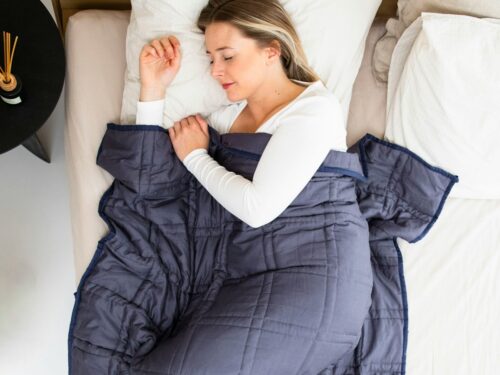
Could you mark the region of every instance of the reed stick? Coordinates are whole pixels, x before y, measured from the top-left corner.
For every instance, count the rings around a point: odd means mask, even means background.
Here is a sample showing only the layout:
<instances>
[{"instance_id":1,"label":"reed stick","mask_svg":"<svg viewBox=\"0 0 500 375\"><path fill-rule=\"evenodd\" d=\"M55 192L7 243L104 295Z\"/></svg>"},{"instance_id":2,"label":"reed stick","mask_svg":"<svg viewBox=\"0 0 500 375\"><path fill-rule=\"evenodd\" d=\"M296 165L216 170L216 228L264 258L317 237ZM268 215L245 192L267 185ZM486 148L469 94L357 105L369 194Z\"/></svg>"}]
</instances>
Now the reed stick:
<instances>
[{"instance_id":1,"label":"reed stick","mask_svg":"<svg viewBox=\"0 0 500 375\"><path fill-rule=\"evenodd\" d=\"M12 62L13 64L14 55L18 39L17 35L14 41L14 46L11 52L11 33L3 31L4 63L5 67L3 70L0 66L0 72L2 80L6 83L11 83Z\"/></svg>"},{"instance_id":2,"label":"reed stick","mask_svg":"<svg viewBox=\"0 0 500 375\"><path fill-rule=\"evenodd\" d=\"M11 57L10 58L11 64L9 69L11 69L12 65L12 62L14 58L14 55L18 39L18 37L17 35L14 41L14 45L12 51Z\"/></svg>"},{"instance_id":3,"label":"reed stick","mask_svg":"<svg viewBox=\"0 0 500 375\"><path fill-rule=\"evenodd\" d=\"M10 64L10 35L11 34L7 33L7 50L6 48L7 53L7 55L6 53L7 59L6 70L9 81L10 79L10 68L9 70Z\"/></svg>"},{"instance_id":4,"label":"reed stick","mask_svg":"<svg viewBox=\"0 0 500 375\"><path fill-rule=\"evenodd\" d=\"M4 64L6 64L6 38L5 31L3 31L3 44L4 60ZM7 77L4 78L7 79Z\"/></svg>"}]
</instances>

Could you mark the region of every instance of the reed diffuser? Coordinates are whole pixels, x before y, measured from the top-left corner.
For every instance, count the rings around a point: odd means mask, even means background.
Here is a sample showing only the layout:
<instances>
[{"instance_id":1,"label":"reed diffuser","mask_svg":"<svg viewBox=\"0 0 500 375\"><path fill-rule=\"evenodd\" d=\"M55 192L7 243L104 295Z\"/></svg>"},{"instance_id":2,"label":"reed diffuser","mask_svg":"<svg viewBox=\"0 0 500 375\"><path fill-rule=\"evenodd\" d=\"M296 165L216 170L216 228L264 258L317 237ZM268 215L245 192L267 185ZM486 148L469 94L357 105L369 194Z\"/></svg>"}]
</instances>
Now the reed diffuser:
<instances>
[{"instance_id":1,"label":"reed diffuser","mask_svg":"<svg viewBox=\"0 0 500 375\"><path fill-rule=\"evenodd\" d=\"M18 39L18 37L15 38L12 50L11 49L11 33L3 31L3 41L4 63L4 68L0 67L0 96L5 103L12 104L18 104L22 102L20 92L21 94L22 83L18 75L12 74L12 65L15 51Z\"/></svg>"}]
</instances>

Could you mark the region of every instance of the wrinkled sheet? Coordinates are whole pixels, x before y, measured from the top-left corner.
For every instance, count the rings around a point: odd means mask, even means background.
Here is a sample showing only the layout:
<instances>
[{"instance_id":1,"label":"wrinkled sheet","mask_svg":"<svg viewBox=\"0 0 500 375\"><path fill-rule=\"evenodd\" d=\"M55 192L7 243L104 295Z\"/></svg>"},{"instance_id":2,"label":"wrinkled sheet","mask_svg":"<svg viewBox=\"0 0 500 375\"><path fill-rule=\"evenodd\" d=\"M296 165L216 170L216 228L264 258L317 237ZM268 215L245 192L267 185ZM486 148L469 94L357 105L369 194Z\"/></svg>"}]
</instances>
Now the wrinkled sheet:
<instances>
[{"instance_id":1,"label":"wrinkled sheet","mask_svg":"<svg viewBox=\"0 0 500 375\"><path fill-rule=\"evenodd\" d=\"M99 241L96 252L78 287L68 340L70 374L349 374L404 373L408 327L406 295L401 255L396 242L397 236L413 243L424 237L438 217L448 193L459 178L428 164L410 151L367 134L346 152L331 150L322 165L300 194L278 218L259 228L251 228L219 205L186 169L176 156L165 129L156 126L118 125L109 123L99 149L97 163L116 179L100 200L99 213L109 226L109 233ZM219 133L210 127L209 153L223 166L250 179L271 133Z\"/></svg>"}]
</instances>

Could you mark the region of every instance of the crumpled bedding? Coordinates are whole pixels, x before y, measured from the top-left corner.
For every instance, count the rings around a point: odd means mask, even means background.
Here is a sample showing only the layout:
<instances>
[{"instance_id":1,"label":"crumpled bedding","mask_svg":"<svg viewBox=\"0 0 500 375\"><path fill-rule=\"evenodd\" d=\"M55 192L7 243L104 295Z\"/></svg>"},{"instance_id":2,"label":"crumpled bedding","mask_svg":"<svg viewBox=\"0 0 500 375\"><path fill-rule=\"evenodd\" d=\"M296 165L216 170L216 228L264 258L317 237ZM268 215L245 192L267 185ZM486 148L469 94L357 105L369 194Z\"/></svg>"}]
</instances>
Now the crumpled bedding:
<instances>
[{"instance_id":1,"label":"crumpled bedding","mask_svg":"<svg viewBox=\"0 0 500 375\"><path fill-rule=\"evenodd\" d=\"M397 246L396 237L412 242L420 240L436 221L448 194L459 178L439 168L431 166L409 150L367 134L346 152L331 150L311 180L293 202L278 218L260 228L252 228L224 209L187 170L176 156L165 129L158 126L109 124L98 151L97 164L114 176L114 181L100 201L99 212L109 227L109 233L99 241L96 252L77 289L68 338L69 374L279 374L404 374L408 328L408 314L401 254ZM209 154L227 169L250 179L271 135L267 133L220 133L210 126Z\"/></svg>"}]
</instances>

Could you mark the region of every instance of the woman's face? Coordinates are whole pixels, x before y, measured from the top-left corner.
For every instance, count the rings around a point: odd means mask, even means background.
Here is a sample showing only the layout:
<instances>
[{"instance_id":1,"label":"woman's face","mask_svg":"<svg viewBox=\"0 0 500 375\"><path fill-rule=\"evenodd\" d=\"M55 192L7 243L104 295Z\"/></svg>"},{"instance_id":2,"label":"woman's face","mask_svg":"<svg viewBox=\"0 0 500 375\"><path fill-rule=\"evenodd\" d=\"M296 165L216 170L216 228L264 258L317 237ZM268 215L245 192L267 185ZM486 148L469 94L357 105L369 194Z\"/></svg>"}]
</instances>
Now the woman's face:
<instances>
[{"instance_id":1,"label":"woman's face","mask_svg":"<svg viewBox=\"0 0 500 375\"><path fill-rule=\"evenodd\" d=\"M244 37L237 28L226 22L217 22L209 25L205 31L205 43L211 64L211 74L221 85L229 83L233 83L229 87L225 88L228 99L232 101L237 101L249 97L259 86L265 79L266 74L268 70L266 64L269 59L268 49L259 49L254 39Z\"/></svg>"}]
</instances>

